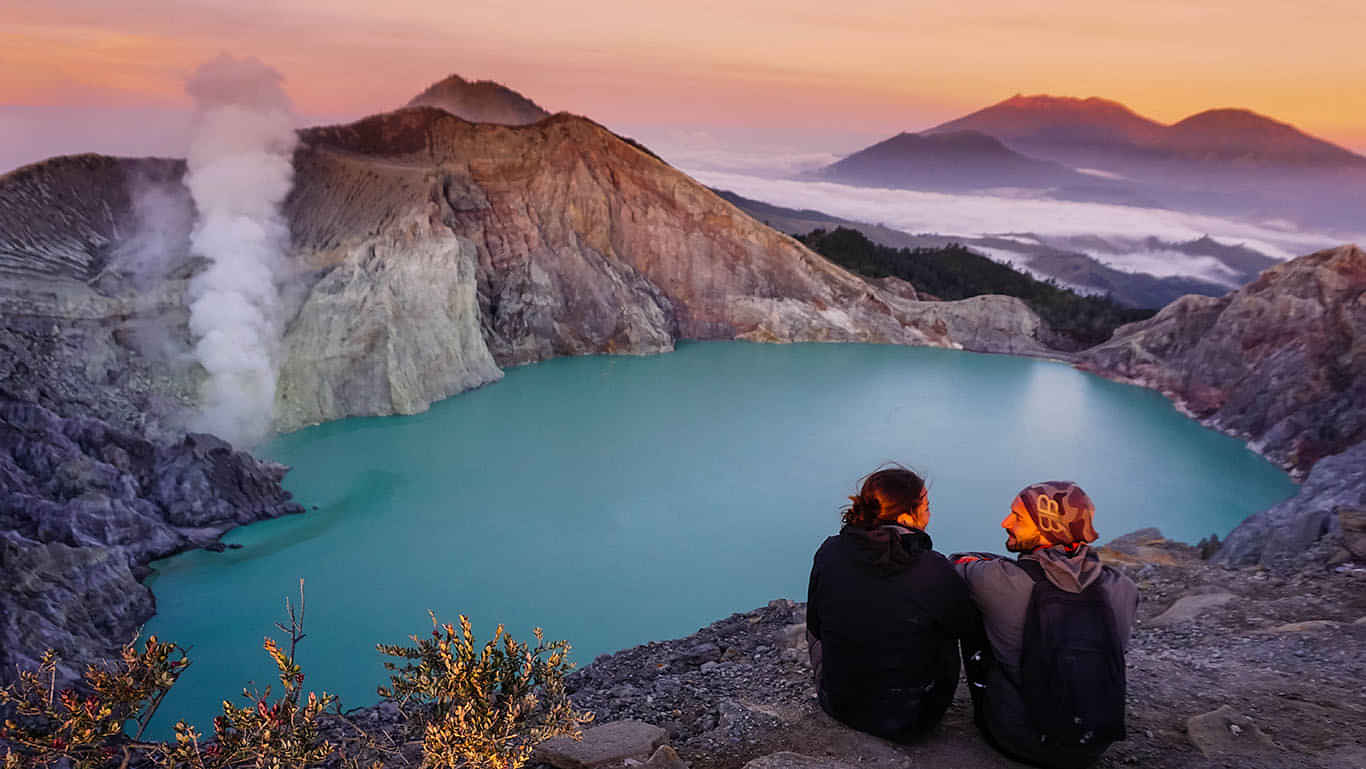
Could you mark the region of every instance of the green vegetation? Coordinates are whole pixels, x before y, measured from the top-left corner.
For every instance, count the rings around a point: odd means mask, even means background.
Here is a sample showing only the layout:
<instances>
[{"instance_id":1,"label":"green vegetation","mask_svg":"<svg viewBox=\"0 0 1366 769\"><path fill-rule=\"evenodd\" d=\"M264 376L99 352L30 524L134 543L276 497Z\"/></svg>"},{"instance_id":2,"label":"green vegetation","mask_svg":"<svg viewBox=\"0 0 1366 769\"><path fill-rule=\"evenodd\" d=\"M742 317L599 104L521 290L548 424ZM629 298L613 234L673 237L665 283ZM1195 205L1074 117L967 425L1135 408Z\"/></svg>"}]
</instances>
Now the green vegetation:
<instances>
[{"instance_id":1,"label":"green vegetation","mask_svg":"<svg viewBox=\"0 0 1366 769\"><path fill-rule=\"evenodd\" d=\"M282 688L280 698L272 700L269 686L264 692L242 690L245 707L222 701L223 714L214 718L212 740L182 721L175 724L172 744L142 739L159 705L190 663L184 649L149 636L140 651L130 642L116 663L88 667L78 688L56 688L58 657L48 650L36 671L21 671L17 682L0 690L0 706L8 715L0 731L0 765L5 769L68 766L78 769L127 768L131 765L170 769L292 769L327 765L350 769L377 769L392 760L407 765L405 746L421 744L421 769L515 769L525 763L536 743L555 735L582 736L578 727L593 716L573 709L564 686L569 645L562 641L546 644L537 628L535 648L508 637L501 626L478 653L468 619L461 615L459 633L449 624L435 626L430 640L411 637L417 647L378 645L380 653L409 661L401 667L390 662L391 686L378 688L381 697L398 705L403 720L397 735L365 732L342 713L335 696L303 691L304 674L295 661L296 645L304 638L302 583L298 612L286 601L289 624L276 625L290 636L287 653L270 637L263 646L275 663Z\"/></svg>"},{"instance_id":2,"label":"green vegetation","mask_svg":"<svg viewBox=\"0 0 1366 769\"><path fill-rule=\"evenodd\" d=\"M1117 326L1151 317L1156 310L1125 307L1107 296L1084 296L1049 281L1041 281L954 243L942 248L899 249L876 244L858 231L841 227L831 231L818 229L797 238L813 250L847 269L871 278L896 277L912 283L918 291L945 300L955 300L985 294L1001 294L1021 298L1055 331L1067 340L1066 346L1079 349L1106 341Z\"/></svg>"},{"instance_id":3,"label":"green vegetation","mask_svg":"<svg viewBox=\"0 0 1366 769\"><path fill-rule=\"evenodd\" d=\"M391 671L391 687L379 689L380 696L398 703L410 733L421 734L425 767L486 767L490 769L514 769L525 763L537 743L556 735L576 733L593 716L574 711L564 689L564 677L570 666L565 660L569 647L565 641L546 643L539 628L534 631L537 644L532 648L507 636L501 624L493 637L478 653L468 618L461 615L459 632L450 624L438 624L434 614L430 640L411 636L417 647L379 645L382 654L407 660L403 667L387 661L384 666Z\"/></svg>"}]
</instances>

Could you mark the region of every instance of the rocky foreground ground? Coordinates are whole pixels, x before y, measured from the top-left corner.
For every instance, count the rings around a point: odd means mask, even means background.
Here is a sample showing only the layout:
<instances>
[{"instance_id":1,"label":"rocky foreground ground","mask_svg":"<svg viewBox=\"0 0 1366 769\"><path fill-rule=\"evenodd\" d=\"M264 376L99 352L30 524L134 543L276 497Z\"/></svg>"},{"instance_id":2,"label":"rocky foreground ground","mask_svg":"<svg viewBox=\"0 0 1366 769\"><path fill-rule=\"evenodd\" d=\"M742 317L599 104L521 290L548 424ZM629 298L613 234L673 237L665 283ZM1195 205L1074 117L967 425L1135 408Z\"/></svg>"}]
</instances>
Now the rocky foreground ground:
<instances>
[{"instance_id":1,"label":"rocky foreground ground","mask_svg":"<svg viewBox=\"0 0 1366 769\"><path fill-rule=\"evenodd\" d=\"M1238 568L1206 563L1195 548L1163 539L1155 529L1117 539L1102 551L1105 560L1135 578L1142 591L1139 619L1128 654L1129 738L1112 746L1098 766L1359 769L1366 766L1366 551L1344 563L1322 550L1307 555L1294 569ZM596 725L582 743L552 742L538 752L540 762L563 769L647 764L653 769L726 769L813 769L846 767L1015 767L978 738L964 685L941 726L919 744L900 746L846 728L824 715L817 704L805 644L805 606L782 598L752 612L733 615L682 639L652 643L600 658L571 677L574 701L597 714Z\"/></svg>"}]
</instances>

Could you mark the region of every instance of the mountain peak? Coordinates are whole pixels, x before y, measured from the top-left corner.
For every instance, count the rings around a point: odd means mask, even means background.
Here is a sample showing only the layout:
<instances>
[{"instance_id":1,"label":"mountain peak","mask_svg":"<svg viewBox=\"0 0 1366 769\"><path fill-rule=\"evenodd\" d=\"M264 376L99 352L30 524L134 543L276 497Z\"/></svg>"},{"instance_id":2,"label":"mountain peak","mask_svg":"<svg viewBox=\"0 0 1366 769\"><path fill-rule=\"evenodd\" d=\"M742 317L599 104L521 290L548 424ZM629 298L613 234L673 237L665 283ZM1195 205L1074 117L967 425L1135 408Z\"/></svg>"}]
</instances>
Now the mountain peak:
<instances>
[{"instance_id":1,"label":"mountain peak","mask_svg":"<svg viewBox=\"0 0 1366 769\"><path fill-rule=\"evenodd\" d=\"M1121 103L1096 97L1081 98L1039 94L1029 95L1017 94L1009 98L963 117L929 129L926 134L935 134L966 130L978 131L994 137L1015 149L1029 149L1031 144L1108 144L1116 142L1149 142L1164 128L1161 124L1138 115Z\"/></svg>"},{"instance_id":2,"label":"mountain peak","mask_svg":"<svg viewBox=\"0 0 1366 769\"><path fill-rule=\"evenodd\" d=\"M429 106L439 108L471 122L511 125L527 125L544 119L551 114L519 93L497 82L490 80L469 81L457 74L453 74L432 85L408 102L407 106Z\"/></svg>"},{"instance_id":3,"label":"mountain peak","mask_svg":"<svg viewBox=\"0 0 1366 769\"><path fill-rule=\"evenodd\" d=\"M1172 128L1197 126L1218 129L1258 130L1265 132L1300 132L1292 126L1278 121L1245 108L1216 108L1203 111L1190 116L1173 125Z\"/></svg>"},{"instance_id":4,"label":"mountain peak","mask_svg":"<svg viewBox=\"0 0 1366 769\"><path fill-rule=\"evenodd\" d=\"M1017 108L1027 108L1041 110L1058 110L1103 112L1116 111L1132 115L1137 115L1131 109L1119 102L1094 96L1084 98L1046 94L1015 95L993 106L1009 106Z\"/></svg>"},{"instance_id":5,"label":"mountain peak","mask_svg":"<svg viewBox=\"0 0 1366 769\"><path fill-rule=\"evenodd\" d=\"M1334 144L1308 135L1293 126L1243 108L1219 108L1204 111L1186 118L1168 128L1161 144L1167 149L1204 155L1298 164L1359 164L1366 159Z\"/></svg>"},{"instance_id":6,"label":"mountain peak","mask_svg":"<svg viewBox=\"0 0 1366 769\"><path fill-rule=\"evenodd\" d=\"M1235 170L1262 168L1325 168L1366 166L1366 158L1323 140L1311 136L1290 125L1242 108L1222 108L1203 111L1169 126L1139 115L1119 102L1096 97L1081 98L1040 94L1018 94L961 118L929 129L925 134L940 134L965 130L979 131L999 139L1011 149L1074 166L1117 169L1121 173L1132 173L1134 163L1184 164Z\"/></svg>"},{"instance_id":7,"label":"mountain peak","mask_svg":"<svg viewBox=\"0 0 1366 769\"><path fill-rule=\"evenodd\" d=\"M1043 161L1017 153L992 136L977 130L947 130L934 133L919 134L904 132L859 151L819 171L819 175L829 180L857 185L899 188L952 190L1003 187L1049 187L1076 182L1079 177L1073 172L1055 163Z\"/></svg>"}]
</instances>

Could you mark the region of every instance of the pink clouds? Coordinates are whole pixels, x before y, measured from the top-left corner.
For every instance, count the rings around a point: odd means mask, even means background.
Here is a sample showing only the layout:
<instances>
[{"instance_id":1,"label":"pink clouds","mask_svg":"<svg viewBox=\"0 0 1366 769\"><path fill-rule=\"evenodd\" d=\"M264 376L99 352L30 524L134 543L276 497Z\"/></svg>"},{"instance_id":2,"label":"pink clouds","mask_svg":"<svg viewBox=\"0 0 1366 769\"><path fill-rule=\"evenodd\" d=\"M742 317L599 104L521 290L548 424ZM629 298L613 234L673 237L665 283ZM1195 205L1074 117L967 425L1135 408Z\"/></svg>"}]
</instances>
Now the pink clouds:
<instances>
[{"instance_id":1,"label":"pink clouds","mask_svg":"<svg viewBox=\"0 0 1366 769\"><path fill-rule=\"evenodd\" d=\"M419 0L303 0L286 4L249 0L48 0L0 10L0 105L93 106L184 106L178 85L200 60L226 49L253 53L279 67L301 112L355 117L400 105L429 82L450 73L502 81L550 109L584 113L609 125L656 126L675 124L752 127L784 141L789 133L916 130L1022 91L1105 95L1160 119L1175 119L1215 105L1246 106L1350 146L1366 146L1366 59L1356 56L1355 31L1366 25L1366 9L1352 0L1326 0L1311 18L1224 4L1156 0L1130 15L1083 0L1053 0L1024 14L1013 1L905 4L891 0L863 0L835 11L819 0L780 0L660 2L520 0L514 13L504 0L473 0L436 4Z\"/></svg>"}]
</instances>

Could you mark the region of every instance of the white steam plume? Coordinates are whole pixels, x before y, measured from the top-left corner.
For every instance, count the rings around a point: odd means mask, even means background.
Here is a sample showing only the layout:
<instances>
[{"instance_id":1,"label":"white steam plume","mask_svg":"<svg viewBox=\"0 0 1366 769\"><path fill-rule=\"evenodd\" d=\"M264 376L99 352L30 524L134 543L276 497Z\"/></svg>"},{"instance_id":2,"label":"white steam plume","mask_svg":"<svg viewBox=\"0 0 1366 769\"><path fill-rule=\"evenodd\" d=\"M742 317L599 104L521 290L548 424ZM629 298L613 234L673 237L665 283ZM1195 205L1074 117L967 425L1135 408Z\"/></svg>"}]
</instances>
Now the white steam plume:
<instances>
[{"instance_id":1,"label":"white steam plume","mask_svg":"<svg viewBox=\"0 0 1366 769\"><path fill-rule=\"evenodd\" d=\"M193 253L209 260L211 265L191 282L190 328L195 340L195 356L209 375L201 387L200 413L193 426L239 445L250 445L266 437L271 426L282 324L277 278L290 232L280 210L293 182L292 154L296 141L292 109L278 73L255 58L236 58L222 53L199 68L188 81L186 89L195 102L196 112L185 179L199 214L190 240Z\"/></svg>"}]
</instances>

